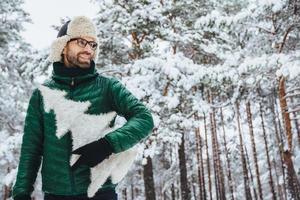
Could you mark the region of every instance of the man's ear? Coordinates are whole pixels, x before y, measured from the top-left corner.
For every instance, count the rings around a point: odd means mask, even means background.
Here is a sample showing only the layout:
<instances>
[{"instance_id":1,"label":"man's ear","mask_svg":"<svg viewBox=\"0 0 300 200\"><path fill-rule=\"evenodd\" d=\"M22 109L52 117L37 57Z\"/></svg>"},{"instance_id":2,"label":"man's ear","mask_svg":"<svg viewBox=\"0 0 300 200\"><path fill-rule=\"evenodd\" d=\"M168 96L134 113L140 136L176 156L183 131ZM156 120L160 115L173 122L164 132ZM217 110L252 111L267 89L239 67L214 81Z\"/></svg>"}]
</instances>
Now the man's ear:
<instances>
[{"instance_id":1,"label":"man's ear","mask_svg":"<svg viewBox=\"0 0 300 200\"><path fill-rule=\"evenodd\" d=\"M66 45L63 49L62 53L61 54L61 55L66 54L66 49L67 49Z\"/></svg>"},{"instance_id":2,"label":"man's ear","mask_svg":"<svg viewBox=\"0 0 300 200\"><path fill-rule=\"evenodd\" d=\"M61 53L61 61L64 62L66 53L67 53L67 48L66 45L63 49L63 51Z\"/></svg>"}]
</instances>

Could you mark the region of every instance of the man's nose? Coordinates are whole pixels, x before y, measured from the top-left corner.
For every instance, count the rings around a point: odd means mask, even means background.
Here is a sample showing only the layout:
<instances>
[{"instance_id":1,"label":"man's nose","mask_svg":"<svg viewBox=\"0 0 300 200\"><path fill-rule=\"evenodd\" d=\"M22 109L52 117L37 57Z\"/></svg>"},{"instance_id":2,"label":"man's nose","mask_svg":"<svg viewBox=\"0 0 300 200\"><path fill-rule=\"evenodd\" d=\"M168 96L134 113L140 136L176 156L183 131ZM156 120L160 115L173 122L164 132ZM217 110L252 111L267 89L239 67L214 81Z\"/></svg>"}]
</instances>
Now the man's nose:
<instances>
[{"instance_id":1,"label":"man's nose","mask_svg":"<svg viewBox=\"0 0 300 200\"><path fill-rule=\"evenodd\" d=\"M90 45L88 44L87 43L84 49L86 51L91 54L94 52L94 51Z\"/></svg>"}]
</instances>

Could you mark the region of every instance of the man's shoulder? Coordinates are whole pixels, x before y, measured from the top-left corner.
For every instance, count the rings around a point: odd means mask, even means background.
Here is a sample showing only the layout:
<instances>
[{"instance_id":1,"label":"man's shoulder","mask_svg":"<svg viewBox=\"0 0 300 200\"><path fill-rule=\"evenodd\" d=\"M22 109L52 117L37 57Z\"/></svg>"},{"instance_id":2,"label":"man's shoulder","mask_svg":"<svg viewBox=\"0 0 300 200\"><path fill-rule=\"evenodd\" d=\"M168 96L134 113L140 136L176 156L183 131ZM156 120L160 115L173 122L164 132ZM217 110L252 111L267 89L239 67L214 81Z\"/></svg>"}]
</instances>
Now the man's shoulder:
<instances>
[{"instance_id":1,"label":"man's shoulder","mask_svg":"<svg viewBox=\"0 0 300 200\"><path fill-rule=\"evenodd\" d=\"M32 97L35 96L39 97L42 96L42 92L43 88L47 87L48 88L53 88L54 86L54 81L50 79L45 79L47 80L43 80L45 81L36 85L35 86L32 91L32 95L31 95Z\"/></svg>"},{"instance_id":2,"label":"man's shoulder","mask_svg":"<svg viewBox=\"0 0 300 200\"><path fill-rule=\"evenodd\" d=\"M55 81L51 78L46 79L42 84L41 82L40 86L52 87L55 83Z\"/></svg>"},{"instance_id":3,"label":"man's shoulder","mask_svg":"<svg viewBox=\"0 0 300 200\"><path fill-rule=\"evenodd\" d=\"M98 80L99 80L103 83L104 83L108 85L112 85L116 83L121 82L115 77L110 75L102 74L100 73L98 77L97 76Z\"/></svg>"}]
</instances>

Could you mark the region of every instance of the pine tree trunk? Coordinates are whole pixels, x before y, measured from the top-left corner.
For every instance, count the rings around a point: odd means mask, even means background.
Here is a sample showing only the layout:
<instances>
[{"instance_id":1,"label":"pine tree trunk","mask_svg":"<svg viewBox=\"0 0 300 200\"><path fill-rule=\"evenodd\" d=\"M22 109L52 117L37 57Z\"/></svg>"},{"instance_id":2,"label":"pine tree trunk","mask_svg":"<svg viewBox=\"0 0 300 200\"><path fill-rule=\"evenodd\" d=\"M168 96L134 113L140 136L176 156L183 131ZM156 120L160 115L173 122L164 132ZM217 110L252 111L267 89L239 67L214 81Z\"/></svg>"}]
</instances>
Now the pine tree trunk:
<instances>
[{"instance_id":1,"label":"pine tree trunk","mask_svg":"<svg viewBox=\"0 0 300 200\"><path fill-rule=\"evenodd\" d=\"M253 129L252 116L250 104L249 100L246 104L247 119L249 127L249 131L251 139L251 143L252 147L253 157L255 164L256 177L258 188L258 189L260 200L263 200L262 185L261 187L260 173L258 163L257 155L256 146Z\"/></svg>"},{"instance_id":2,"label":"pine tree trunk","mask_svg":"<svg viewBox=\"0 0 300 200\"><path fill-rule=\"evenodd\" d=\"M134 186L132 182L131 187L131 199L134 199L135 198L134 191Z\"/></svg>"},{"instance_id":3,"label":"pine tree trunk","mask_svg":"<svg viewBox=\"0 0 300 200\"><path fill-rule=\"evenodd\" d=\"M200 200L205 199L206 199L206 193L204 177L204 170L202 154L202 141L200 133L200 129L198 126L195 130L196 146L197 151L196 151L198 166L198 173L199 191L199 196ZM196 113L194 117L197 122L200 119Z\"/></svg>"},{"instance_id":4,"label":"pine tree trunk","mask_svg":"<svg viewBox=\"0 0 300 200\"><path fill-rule=\"evenodd\" d=\"M175 200L176 198L176 196L174 184L171 185L171 190L172 200Z\"/></svg>"},{"instance_id":5,"label":"pine tree trunk","mask_svg":"<svg viewBox=\"0 0 300 200\"><path fill-rule=\"evenodd\" d=\"M180 178L181 193L182 199L186 200L190 200L191 198L191 193L189 188L188 185L187 171L186 164L185 151L184 138L184 131L182 131L182 138L180 146L178 150L179 160Z\"/></svg>"},{"instance_id":6,"label":"pine tree trunk","mask_svg":"<svg viewBox=\"0 0 300 200\"><path fill-rule=\"evenodd\" d=\"M292 113L292 114L295 119L294 122L295 127L297 134L298 142L299 147L300 145L300 135L299 124L298 119L296 119L297 116L295 112ZM294 101L293 98L290 98L292 105Z\"/></svg>"},{"instance_id":7,"label":"pine tree trunk","mask_svg":"<svg viewBox=\"0 0 300 200\"><path fill-rule=\"evenodd\" d=\"M174 199L177 199L175 200L180 199L180 193L181 195L179 188L176 192L176 198ZM177 183L177 185L178 185L178 184Z\"/></svg>"},{"instance_id":8,"label":"pine tree trunk","mask_svg":"<svg viewBox=\"0 0 300 200\"><path fill-rule=\"evenodd\" d=\"M282 120L281 122L280 116L282 116L280 112L279 114L279 110L281 109L277 102L276 98L277 98L275 93L278 91L275 91L274 94L274 101L273 99L274 104L273 109L274 109L274 113L276 113L275 119L276 117L277 121L276 119L278 126L278 130L280 138L281 144L282 150L283 150L285 134L285 132L283 126L285 125L282 125ZM280 100L278 97L279 103L280 105ZM282 159L283 157L283 151L282 153Z\"/></svg>"},{"instance_id":9,"label":"pine tree trunk","mask_svg":"<svg viewBox=\"0 0 300 200\"><path fill-rule=\"evenodd\" d=\"M275 111L276 100L275 98L275 94L274 92L274 96L271 97L271 107L272 119L274 126L276 142L279 150L280 160L281 173L283 177L283 187L284 199L287 199L286 184L286 178L284 165L283 154L283 143L281 135L279 132L280 132L280 128L279 126L280 120L277 124L277 122L275 114L276 113L277 116L277 113ZM277 166L275 161L274 159L275 167L275 172L276 170L276 166ZM279 181L277 181L278 183L279 190L281 190L280 188ZM279 119L278 116L277 117L277 119Z\"/></svg>"},{"instance_id":10,"label":"pine tree trunk","mask_svg":"<svg viewBox=\"0 0 300 200\"><path fill-rule=\"evenodd\" d=\"M281 77L279 83L279 96L281 112L284 124L285 131L288 143L288 147L290 152L292 149L292 135L291 122L290 117L288 112L286 112L287 108L287 102L285 96L286 96L285 87L285 81L284 77Z\"/></svg>"},{"instance_id":11,"label":"pine tree trunk","mask_svg":"<svg viewBox=\"0 0 300 200\"><path fill-rule=\"evenodd\" d=\"M121 199L127 200L127 188L125 188L122 190L122 194L123 198Z\"/></svg>"},{"instance_id":12,"label":"pine tree trunk","mask_svg":"<svg viewBox=\"0 0 300 200\"><path fill-rule=\"evenodd\" d=\"M4 185L4 194L3 198L4 200L8 199L10 191L10 188L8 186Z\"/></svg>"},{"instance_id":13,"label":"pine tree trunk","mask_svg":"<svg viewBox=\"0 0 300 200\"><path fill-rule=\"evenodd\" d=\"M241 130L240 122L239 105L240 104L236 103L235 109L237 121L239 137L240 147L241 160L243 169L243 175L245 195L246 200L252 200L251 192L249 182L248 172L246 164L246 160L244 150L243 140Z\"/></svg>"},{"instance_id":14,"label":"pine tree trunk","mask_svg":"<svg viewBox=\"0 0 300 200\"><path fill-rule=\"evenodd\" d=\"M176 179L174 179L174 181L171 185L171 199L174 200L176 199L176 193L175 189L174 182L176 182ZM170 151L169 151L171 166L174 161L173 160L172 151L174 151L172 144L170 144Z\"/></svg>"},{"instance_id":15,"label":"pine tree trunk","mask_svg":"<svg viewBox=\"0 0 300 200\"><path fill-rule=\"evenodd\" d=\"M220 108L221 121L222 125L223 135L223 139L225 151L225 153L227 164L227 172L229 189L231 197L231 200L234 200L233 182L232 178L231 165L231 164L229 156L229 151L228 151L226 138L225 127L224 118L222 108Z\"/></svg>"},{"instance_id":16,"label":"pine tree trunk","mask_svg":"<svg viewBox=\"0 0 300 200\"><path fill-rule=\"evenodd\" d=\"M198 168L197 167L198 171L198 176L199 190L199 194L200 200L204 199L203 198L203 187L202 178L201 167L200 154L201 154L199 138L200 137L199 134L199 128L197 128L195 129L196 145L196 152Z\"/></svg>"},{"instance_id":17,"label":"pine tree trunk","mask_svg":"<svg viewBox=\"0 0 300 200\"><path fill-rule=\"evenodd\" d=\"M213 119L214 133L216 149L217 164L218 180L219 186L220 200L225 200L226 198L225 186L224 179L224 175L222 162L220 157L221 153L221 151L219 145L217 133L217 129L216 124L217 126L215 114L216 112L214 108L212 114Z\"/></svg>"},{"instance_id":18,"label":"pine tree trunk","mask_svg":"<svg viewBox=\"0 0 300 200\"><path fill-rule=\"evenodd\" d=\"M209 151L208 147L207 130L206 117L204 113L204 122L205 136L205 140L206 154L207 160L206 158L207 166L208 178L209 186L209 190L210 200L212 200L212 183L211 178L210 163Z\"/></svg>"},{"instance_id":19,"label":"pine tree trunk","mask_svg":"<svg viewBox=\"0 0 300 200\"><path fill-rule=\"evenodd\" d=\"M210 125L211 131L212 153L213 159L214 175L214 179L216 195L216 200L219 200L220 198L220 194L219 183L218 174L217 157L218 152L217 152L216 148L216 143L215 132L213 123L213 115L214 114L210 113ZM209 99L209 103L211 103L211 102ZM210 99L210 97L208 98Z\"/></svg>"},{"instance_id":20,"label":"pine tree trunk","mask_svg":"<svg viewBox=\"0 0 300 200\"><path fill-rule=\"evenodd\" d=\"M154 180L153 175L153 171L152 160L148 155L147 160L147 164L143 166L144 170L143 169L144 178L145 196L146 200L154 200L156 199L155 192Z\"/></svg>"},{"instance_id":21,"label":"pine tree trunk","mask_svg":"<svg viewBox=\"0 0 300 200\"><path fill-rule=\"evenodd\" d=\"M265 128L263 114L262 106L260 102L260 115L262 127L263 134L265 146L265 151L266 151L268 167L269 175L269 184L271 189L273 200L276 200L276 193L274 185L274 183L272 175L272 170L270 158L269 153L268 141L267 138Z\"/></svg>"},{"instance_id":22,"label":"pine tree trunk","mask_svg":"<svg viewBox=\"0 0 300 200\"><path fill-rule=\"evenodd\" d=\"M202 157L203 150L202 152L203 143L201 137L201 135L199 135L200 137L199 136L200 140L200 160L201 168L202 176L201 174L202 179L203 191L203 199L206 200L207 198L207 193L205 183L205 179L204 166L203 155Z\"/></svg>"},{"instance_id":23,"label":"pine tree trunk","mask_svg":"<svg viewBox=\"0 0 300 200\"><path fill-rule=\"evenodd\" d=\"M215 183L216 195L216 199L224 200L226 198L225 193L224 179L224 175L222 167L222 165L220 157L220 152L219 143L218 141L215 115L215 110L216 109L212 108L212 112L210 112L210 123L211 127L212 143L212 150L214 169ZM208 101L211 105L213 102L213 96L209 90L208 92Z\"/></svg>"},{"instance_id":24,"label":"pine tree trunk","mask_svg":"<svg viewBox=\"0 0 300 200\"><path fill-rule=\"evenodd\" d=\"M285 96L286 96L285 87L285 81L284 77L280 77L279 86L279 92L280 106L286 135L288 144L288 151L287 149L284 153L283 159L284 157L284 162L287 168L287 172L288 186L290 193L294 199L300 199L300 186L299 181L295 172L294 167L292 160L292 135L291 122L290 117L288 112L286 112L287 108L288 108L287 103Z\"/></svg>"},{"instance_id":25,"label":"pine tree trunk","mask_svg":"<svg viewBox=\"0 0 300 200\"><path fill-rule=\"evenodd\" d=\"M284 152L284 158L287 169L288 185L289 190L291 195L294 200L300 200L300 184L298 179L297 176L296 171L295 173L293 162L291 157L292 157L291 153L289 151L285 151L287 152Z\"/></svg>"},{"instance_id":26,"label":"pine tree trunk","mask_svg":"<svg viewBox=\"0 0 300 200\"><path fill-rule=\"evenodd\" d=\"M192 183L193 195L194 199L198 199L197 198L196 186L195 186L197 181L196 180L196 179L194 175L192 175Z\"/></svg>"},{"instance_id":27,"label":"pine tree trunk","mask_svg":"<svg viewBox=\"0 0 300 200\"><path fill-rule=\"evenodd\" d=\"M159 186L159 191L158 198L161 199L163 198L163 193L162 188L163 190L161 183Z\"/></svg>"},{"instance_id":28,"label":"pine tree trunk","mask_svg":"<svg viewBox=\"0 0 300 200\"><path fill-rule=\"evenodd\" d=\"M279 175L277 169L277 164L274 158L272 161L274 168L274 169L276 180L278 195L280 200L284 200L285 199L284 196L283 190L282 188L284 187L281 187L279 179Z\"/></svg>"},{"instance_id":29,"label":"pine tree trunk","mask_svg":"<svg viewBox=\"0 0 300 200\"><path fill-rule=\"evenodd\" d=\"M258 197L255 186L254 179L252 172L250 168L251 164L250 166L250 160L248 155L248 151L246 146L244 146L244 150L246 159L246 166L249 170L250 178L249 185L251 182L252 186L254 197L255 200L258 200Z\"/></svg>"}]
</instances>

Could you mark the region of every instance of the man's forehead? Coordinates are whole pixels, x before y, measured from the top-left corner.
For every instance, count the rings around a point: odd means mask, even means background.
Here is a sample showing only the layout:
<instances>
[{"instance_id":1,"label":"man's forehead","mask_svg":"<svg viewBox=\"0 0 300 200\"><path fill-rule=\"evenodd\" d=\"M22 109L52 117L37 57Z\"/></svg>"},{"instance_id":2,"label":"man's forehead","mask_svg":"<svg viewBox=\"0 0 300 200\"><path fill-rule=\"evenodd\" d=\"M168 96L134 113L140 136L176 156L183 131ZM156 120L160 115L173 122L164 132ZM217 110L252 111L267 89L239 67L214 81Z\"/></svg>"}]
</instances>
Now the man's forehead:
<instances>
[{"instance_id":1,"label":"man's forehead","mask_svg":"<svg viewBox=\"0 0 300 200\"><path fill-rule=\"evenodd\" d=\"M88 41L95 41L97 40L93 37L87 36L82 36L79 38L82 38Z\"/></svg>"}]
</instances>

